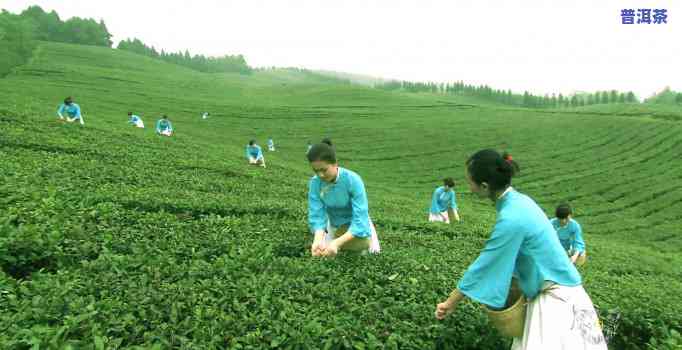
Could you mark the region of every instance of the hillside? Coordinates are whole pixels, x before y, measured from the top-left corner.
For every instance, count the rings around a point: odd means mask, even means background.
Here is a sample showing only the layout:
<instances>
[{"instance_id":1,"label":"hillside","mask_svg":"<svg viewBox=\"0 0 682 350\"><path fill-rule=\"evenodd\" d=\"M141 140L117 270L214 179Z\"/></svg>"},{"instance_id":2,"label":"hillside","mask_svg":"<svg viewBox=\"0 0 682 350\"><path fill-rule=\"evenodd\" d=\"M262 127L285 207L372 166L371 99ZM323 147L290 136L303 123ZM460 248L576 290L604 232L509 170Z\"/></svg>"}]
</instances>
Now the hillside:
<instances>
[{"instance_id":1,"label":"hillside","mask_svg":"<svg viewBox=\"0 0 682 350\"><path fill-rule=\"evenodd\" d=\"M613 332L612 349L646 349L646 343L677 340L670 330L681 331L682 305L676 295L682 294L682 161L679 156L682 123L606 111L602 115L501 108L451 96L396 94L285 71L258 71L251 75L201 73L127 52L101 48L42 42L31 60L0 81L0 168L6 181L0 182L0 339L3 348L127 348L317 348L418 349L431 348L504 349L508 341L492 330L478 304L464 302L456 316L441 323L432 318L435 304L445 297L484 244L493 222L494 208L469 194L463 178L463 163L473 151L488 147L509 149L523 169L514 186L537 200L550 216L558 203L569 199L585 232L589 261L582 271L585 287ZM311 238L306 225L306 191L311 171L304 157L307 140L317 141L326 135L335 140L342 165L361 174L367 186L371 214L384 248L379 256L343 256L331 261L316 261L307 255ZM431 192L446 175L456 179L462 225L442 226L425 222ZM244 146L253 137L262 143L270 135L276 140L278 152L266 154L268 169L247 167L243 158ZM55 123L55 108L69 94L82 106L86 127ZM177 133L172 139L157 138L151 127L160 114L168 114ZM143 131L126 125L128 110L140 114L148 127ZM200 121L202 111L211 111L211 119Z\"/></svg>"}]
</instances>

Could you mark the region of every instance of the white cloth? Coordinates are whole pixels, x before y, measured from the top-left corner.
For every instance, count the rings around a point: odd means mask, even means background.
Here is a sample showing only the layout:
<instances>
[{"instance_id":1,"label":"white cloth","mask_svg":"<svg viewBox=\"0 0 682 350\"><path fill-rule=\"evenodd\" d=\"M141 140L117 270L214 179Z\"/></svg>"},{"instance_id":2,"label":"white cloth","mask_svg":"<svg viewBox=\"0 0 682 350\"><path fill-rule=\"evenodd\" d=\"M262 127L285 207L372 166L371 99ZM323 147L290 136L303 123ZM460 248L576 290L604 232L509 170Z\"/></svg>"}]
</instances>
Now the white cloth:
<instances>
[{"instance_id":1,"label":"white cloth","mask_svg":"<svg viewBox=\"0 0 682 350\"><path fill-rule=\"evenodd\" d=\"M170 136L172 135L172 131L167 129L162 131L158 134L166 136Z\"/></svg>"},{"instance_id":2,"label":"white cloth","mask_svg":"<svg viewBox=\"0 0 682 350\"><path fill-rule=\"evenodd\" d=\"M142 120L140 119L139 118L135 124L136 127L140 128L144 128L144 124Z\"/></svg>"},{"instance_id":3,"label":"white cloth","mask_svg":"<svg viewBox=\"0 0 682 350\"><path fill-rule=\"evenodd\" d=\"M514 338L511 350L607 350L607 346L596 311L591 300L582 286L569 287L557 285L547 281L542 289L549 288L547 292L542 292L533 300L527 306L523 338Z\"/></svg>"},{"instance_id":4,"label":"white cloth","mask_svg":"<svg viewBox=\"0 0 682 350\"><path fill-rule=\"evenodd\" d=\"M439 213L429 213L429 222L444 222L449 224L450 223L449 216L447 211Z\"/></svg>"},{"instance_id":5,"label":"white cloth","mask_svg":"<svg viewBox=\"0 0 682 350\"><path fill-rule=\"evenodd\" d=\"M380 245L376 231L375 227L370 218L370 228L371 232L370 239L370 244L367 252L374 254L379 253L381 249L380 250ZM325 238L325 242L328 243L335 239L335 235L337 228L331 226L328 221L327 228Z\"/></svg>"}]
</instances>

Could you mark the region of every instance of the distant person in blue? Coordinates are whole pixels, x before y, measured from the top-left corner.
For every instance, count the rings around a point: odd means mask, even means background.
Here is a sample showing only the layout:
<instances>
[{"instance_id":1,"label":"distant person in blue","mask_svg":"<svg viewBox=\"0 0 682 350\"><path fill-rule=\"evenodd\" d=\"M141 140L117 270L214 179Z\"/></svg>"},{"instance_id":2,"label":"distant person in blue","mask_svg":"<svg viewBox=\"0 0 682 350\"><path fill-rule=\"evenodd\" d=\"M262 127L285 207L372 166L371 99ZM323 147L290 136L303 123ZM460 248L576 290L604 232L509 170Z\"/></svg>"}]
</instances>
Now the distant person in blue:
<instances>
[{"instance_id":1,"label":"distant person in blue","mask_svg":"<svg viewBox=\"0 0 682 350\"><path fill-rule=\"evenodd\" d=\"M457 286L446 300L436 306L435 315L437 319L442 319L455 310L460 301L467 297L494 310L505 310L513 276L527 300L523 337L513 338L512 350L580 349L608 350L595 309L583 287L580 275L565 253L550 222L541 208L529 197L514 190L510 185L516 167L494 150L487 149L477 152L467 160L465 173L471 192L482 198L489 198L495 205L497 216L491 235L477 259L469 266Z\"/></svg>"},{"instance_id":2,"label":"distant person in blue","mask_svg":"<svg viewBox=\"0 0 682 350\"><path fill-rule=\"evenodd\" d=\"M309 182L308 205L308 221L310 229L314 236L314 240L311 249L312 256L334 257L341 250L365 253L363 252L376 253L380 252L380 246L376 230L369 216L367 197L364 184L360 176L351 170L339 167L334 147L329 139L325 139L322 143L314 145L306 155L315 174Z\"/></svg>"},{"instance_id":3,"label":"distant person in blue","mask_svg":"<svg viewBox=\"0 0 682 350\"><path fill-rule=\"evenodd\" d=\"M274 141L271 136L267 141L268 149L270 151L275 151L275 148Z\"/></svg>"},{"instance_id":4,"label":"distant person in blue","mask_svg":"<svg viewBox=\"0 0 682 350\"><path fill-rule=\"evenodd\" d=\"M58 109L57 113L61 121L73 122L78 121L82 125L84 125L84 121L81 112L81 110L78 104L74 103L72 97L68 96L63 102Z\"/></svg>"},{"instance_id":5,"label":"distant person in blue","mask_svg":"<svg viewBox=\"0 0 682 350\"><path fill-rule=\"evenodd\" d=\"M164 136L172 136L173 132L173 128L171 123L166 115L163 115L162 118L157 121L156 126L156 130L157 134Z\"/></svg>"},{"instance_id":6,"label":"distant person in blue","mask_svg":"<svg viewBox=\"0 0 682 350\"><path fill-rule=\"evenodd\" d=\"M246 147L246 156L248 160L250 165L257 165L261 166L265 168L266 166L264 158L261 147L257 144L255 140L250 140L248 145Z\"/></svg>"},{"instance_id":7,"label":"distant person in blue","mask_svg":"<svg viewBox=\"0 0 682 350\"><path fill-rule=\"evenodd\" d=\"M144 128L144 124L141 118L131 112L128 112L129 119L128 123L131 124L132 124L139 128Z\"/></svg>"},{"instance_id":8,"label":"distant person in blue","mask_svg":"<svg viewBox=\"0 0 682 350\"><path fill-rule=\"evenodd\" d=\"M432 198L429 214L429 222L444 222L450 224L450 220L451 218L458 222L460 221L457 208L456 199L456 195L454 189L455 183L452 178L448 177L443 180L443 186L437 187L434 191Z\"/></svg>"},{"instance_id":9,"label":"distant person in blue","mask_svg":"<svg viewBox=\"0 0 682 350\"><path fill-rule=\"evenodd\" d=\"M572 218L572 207L568 204L562 204L557 207L555 212L556 216L551 222L558 235L561 244L570 258L571 262L581 267L586 261L586 255L585 244L582 237L582 230L580 224Z\"/></svg>"}]
</instances>

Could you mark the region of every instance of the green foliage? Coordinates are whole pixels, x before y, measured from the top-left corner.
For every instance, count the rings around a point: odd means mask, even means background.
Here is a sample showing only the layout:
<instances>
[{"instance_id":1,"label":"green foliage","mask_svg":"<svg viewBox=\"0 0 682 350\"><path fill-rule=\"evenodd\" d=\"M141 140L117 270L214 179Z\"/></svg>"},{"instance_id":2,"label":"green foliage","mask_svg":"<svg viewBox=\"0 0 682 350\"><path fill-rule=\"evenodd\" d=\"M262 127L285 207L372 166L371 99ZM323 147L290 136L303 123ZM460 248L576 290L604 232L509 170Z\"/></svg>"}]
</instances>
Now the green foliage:
<instances>
[{"instance_id":1,"label":"green foliage","mask_svg":"<svg viewBox=\"0 0 682 350\"><path fill-rule=\"evenodd\" d=\"M449 94L463 96L473 96L479 98L483 101L528 108L551 108L574 107L595 104L604 104L622 102L635 103L636 99L633 93L629 92L627 96L623 93L619 94L616 90L599 92L592 94L586 93L574 94L569 97L565 97L561 94L551 96L537 96L525 90L523 95L513 94L511 90L497 90L485 85L476 86L466 84L462 81L449 84L441 85L431 82L426 83L392 80L375 84L374 87L386 91L404 91L414 93Z\"/></svg>"},{"instance_id":2,"label":"green foliage","mask_svg":"<svg viewBox=\"0 0 682 350\"><path fill-rule=\"evenodd\" d=\"M20 17L3 10L0 14L0 52L3 52L0 56L0 78L9 73L11 69L28 61L35 46L34 33L34 29L32 23Z\"/></svg>"},{"instance_id":3,"label":"green foliage","mask_svg":"<svg viewBox=\"0 0 682 350\"><path fill-rule=\"evenodd\" d=\"M454 316L440 323L432 317L436 303L446 297L483 245L494 220L494 208L470 194L463 178L465 156L485 146L508 149L523 169L513 186L533 197L550 214L558 202L570 201L584 230L589 259L581 271L588 292L609 330L612 349L644 349L678 344L682 307L676 295L682 294L679 228L681 204L678 150L682 126L676 122L632 116L625 124L621 115L633 105L585 106L604 115L569 110L551 111L521 110L469 103L468 96L453 94L404 94L344 84L292 70L258 70L249 75L234 74L209 75L121 50L42 42L31 60L0 80L0 92L6 97L0 105L0 263L0 347L4 349L46 348L101 349L232 348L501 349L510 343L491 329L479 305L465 301ZM341 165L359 172L367 185L371 214L381 238L383 253L376 256L343 255L333 261L309 258L310 237L306 223L306 190L311 171L304 159L306 142L330 136L337 145ZM445 175L455 177L462 224L447 226L424 222L430 194ZM246 166L243 151L250 138L261 141L272 134L279 151L266 153L267 169ZM140 114L148 126L161 114L168 114L177 132L173 138L158 138L151 129L135 129L126 125L128 110ZM86 117L86 127L54 122L55 107L65 95L73 95ZM212 112L209 121L199 119L202 111Z\"/></svg>"},{"instance_id":4,"label":"green foliage","mask_svg":"<svg viewBox=\"0 0 682 350\"><path fill-rule=\"evenodd\" d=\"M184 66L201 72L212 73L218 73L235 72L243 74L249 74L253 71L247 64L243 56L239 55L234 56L226 55L219 57L206 57L202 55L196 55L192 56L188 51L175 53L167 53L163 51L160 53L153 47L148 46L138 39L127 39L122 41L118 44L117 49L130 51L147 56L160 59L167 62Z\"/></svg>"},{"instance_id":5,"label":"green foliage","mask_svg":"<svg viewBox=\"0 0 682 350\"><path fill-rule=\"evenodd\" d=\"M19 15L14 15L5 10L0 13L0 52L0 78L8 74L13 68L26 63L32 55L33 50L36 46L36 40L50 41L110 47L112 43L110 39L111 35L108 31L103 21L97 22L91 19L83 19L74 17L62 23L56 12L45 13L39 6L30 6Z\"/></svg>"},{"instance_id":6,"label":"green foliage","mask_svg":"<svg viewBox=\"0 0 682 350\"><path fill-rule=\"evenodd\" d=\"M88 45L111 47L112 43L111 38L112 37L103 21L97 22L92 19L85 19L77 17L73 17L66 21L61 21L58 15L55 11L48 13L38 6L31 6L21 13L21 17L32 21L36 35L37 40L61 42Z\"/></svg>"},{"instance_id":7,"label":"green foliage","mask_svg":"<svg viewBox=\"0 0 682 350\"><path fill-rule=\"evenodd\" d=\"M682 349L682 337L678 331L674 330L665 329L666 333L667 333L665 337L660 340L655 338L650 341L647 345L647 350L678 350Z\"/></svg>"},{"instance_id":8,"label":"green foliage","mask_svg":"<svg viewBox=\"0 0 682 350\"><path fill-rule=\"evenodd\" d=\"M675 92L668 87L662 90L662 91L647 99L645 102L654 104L671 105L675 105L682 104L682 93Z\"/></svg>"}]
</instances>

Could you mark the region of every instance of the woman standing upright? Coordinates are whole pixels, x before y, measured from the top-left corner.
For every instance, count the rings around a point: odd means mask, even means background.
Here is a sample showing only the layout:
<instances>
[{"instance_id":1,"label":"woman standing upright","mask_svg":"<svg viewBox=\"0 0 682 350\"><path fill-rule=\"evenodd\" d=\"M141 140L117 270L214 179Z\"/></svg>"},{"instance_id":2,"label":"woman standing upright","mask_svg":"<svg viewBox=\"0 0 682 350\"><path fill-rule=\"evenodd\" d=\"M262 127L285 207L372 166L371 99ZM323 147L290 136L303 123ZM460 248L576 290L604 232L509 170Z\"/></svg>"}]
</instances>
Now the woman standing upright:
<instances>
[{"instance_id":1,"label":"woman standing upright","mask_svg":"<svg viewBox=\"0 0 682 350\"><path fill-rule=\"evenodd\" d=\"M481 150L467 160L465 175L472 192L495 203L497 215L493 231L477 259L470 265L455 289L445 301L437 305L435 314L437 319L442 319L455 310L457 305L466 296L496 311L505 308L513 277L517 280L522 293L529 301L527 305L523 335L514 339L512 350L576 349L607 350L606 344L594 306L583 288L580 275L565 253L550 222L541 208L529 197L514 190L510 185L515 166L494 150Z\"/></svg>"}]
</instances>

